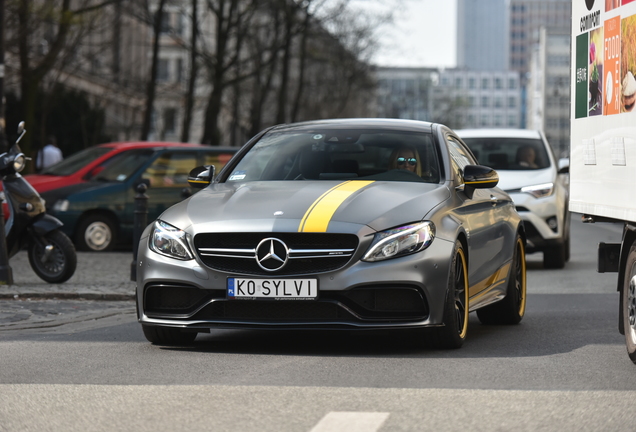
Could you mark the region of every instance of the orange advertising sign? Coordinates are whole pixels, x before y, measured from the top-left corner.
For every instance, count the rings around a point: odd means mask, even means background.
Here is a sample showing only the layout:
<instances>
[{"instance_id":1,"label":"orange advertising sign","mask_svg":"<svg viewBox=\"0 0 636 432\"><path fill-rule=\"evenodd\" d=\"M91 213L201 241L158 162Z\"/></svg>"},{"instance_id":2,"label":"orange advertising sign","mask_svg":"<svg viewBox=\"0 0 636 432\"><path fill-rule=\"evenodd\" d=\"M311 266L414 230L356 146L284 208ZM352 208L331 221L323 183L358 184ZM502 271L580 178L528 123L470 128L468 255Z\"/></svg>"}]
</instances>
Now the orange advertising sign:
<instances>
[{"instance_id":1,"label":"orange advertising sign","mask_svg":"<svg viewBox=\"0 0 636 432\"><path fill-rule=\"evenodd\" d=\"M603 114L608 115L620 113L620 64L621 42L621 24L620 17L618 16L605 21L604 26L604 66L605 78L604 82L605 86Z\"/></svg>"}]
</instances>

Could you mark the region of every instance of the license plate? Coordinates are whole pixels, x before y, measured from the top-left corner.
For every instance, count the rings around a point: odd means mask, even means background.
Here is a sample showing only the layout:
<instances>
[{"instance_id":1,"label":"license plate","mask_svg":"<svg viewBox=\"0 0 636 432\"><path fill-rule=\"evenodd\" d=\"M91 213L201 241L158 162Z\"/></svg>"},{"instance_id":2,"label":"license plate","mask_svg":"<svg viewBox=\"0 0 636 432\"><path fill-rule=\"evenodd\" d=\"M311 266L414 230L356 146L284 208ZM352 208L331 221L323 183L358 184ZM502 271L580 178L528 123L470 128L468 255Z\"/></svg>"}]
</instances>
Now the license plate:
<instances>
[{"instance_id":1,"label":"license plate","mask_svg":"<svg viewBox=\"0 0 636 432\"><path fill-rule=\"evenodd\" d=\"M259 279L237 278L228 278L227 293L228 299L253 299L292 300L315 300L318 295L318 288L317 279Z\"/></svg>"}]
</instances>

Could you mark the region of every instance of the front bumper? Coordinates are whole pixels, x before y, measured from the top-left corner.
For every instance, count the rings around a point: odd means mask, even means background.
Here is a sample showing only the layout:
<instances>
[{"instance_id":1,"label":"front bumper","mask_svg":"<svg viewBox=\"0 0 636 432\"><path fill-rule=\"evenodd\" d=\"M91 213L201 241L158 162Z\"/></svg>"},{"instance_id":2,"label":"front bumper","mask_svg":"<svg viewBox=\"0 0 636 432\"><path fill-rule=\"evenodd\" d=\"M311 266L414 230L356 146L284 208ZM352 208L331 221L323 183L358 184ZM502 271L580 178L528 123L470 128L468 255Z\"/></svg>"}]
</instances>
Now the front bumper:
<instances>
[{"instance_id":1,"label":"front bumper","mask_svg":"<svg viewBox=\"0 0 636 432\"><path fill-rule=\"evenodd\" d=\"M343 269L319 274L300 276L318 279L319 295L318 300L231 300L226 297L227 278L246 276L215 271L196 260L179 261L156 254L145 247L139 247L136 290L139 322L143 324L182 328L205 332L213 328L302 329L378 329L424 327L441 325L449 271L454 244L438 238L424 251L404 257L373 263L361 262L357 253Z\"/></svg>"},{"instance_id":2,"label":"front bumper","mask_svg":"<svg viewBox=\"0 0 636 432\"><path fill-rule=\"evenodd\" d=\"M557 193L547 197L537 199L530 195L525 193L512 193L511 196L515 204L516 209L524 223L526 231L527 243L527 252L530 253L540 251L553 247L562 243L567 235L565 216L565 204Z\"/></svg>"}]
</instances>

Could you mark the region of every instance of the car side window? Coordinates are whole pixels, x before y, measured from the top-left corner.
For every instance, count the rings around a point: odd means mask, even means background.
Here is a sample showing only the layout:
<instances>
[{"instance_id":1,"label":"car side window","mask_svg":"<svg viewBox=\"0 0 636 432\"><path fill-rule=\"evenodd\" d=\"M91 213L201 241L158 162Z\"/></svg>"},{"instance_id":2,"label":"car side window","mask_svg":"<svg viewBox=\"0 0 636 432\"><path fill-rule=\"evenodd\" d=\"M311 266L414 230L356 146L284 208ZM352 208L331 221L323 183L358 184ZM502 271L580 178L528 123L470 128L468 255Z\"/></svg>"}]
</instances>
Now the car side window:
<instances>
[{"instance_id":1,"label":"car side window","mask_svg":"<svg viewBox=\"0 0 636 432\"><path fill-rule=\"evenodd\" d=\"M473 165L477 163L472 156L466 148L457 140L451 136L447 136L446 138L448 145L449 151L452 161L453 168L458 176L463 183L463 170L466 165Z\"/></svg>"},{"instance_id":2,"label":"car side window","mask_svg":"<svg viewBox=\"0 0 636 432\"><path fill-rule=\"evenodd\" d=\"M190 171L197 166L196 152L164 152L156 158L150 166L142 173L142 178L148 180L151 187L188 187L187 179Z\"/></svg>"}]
</instances>

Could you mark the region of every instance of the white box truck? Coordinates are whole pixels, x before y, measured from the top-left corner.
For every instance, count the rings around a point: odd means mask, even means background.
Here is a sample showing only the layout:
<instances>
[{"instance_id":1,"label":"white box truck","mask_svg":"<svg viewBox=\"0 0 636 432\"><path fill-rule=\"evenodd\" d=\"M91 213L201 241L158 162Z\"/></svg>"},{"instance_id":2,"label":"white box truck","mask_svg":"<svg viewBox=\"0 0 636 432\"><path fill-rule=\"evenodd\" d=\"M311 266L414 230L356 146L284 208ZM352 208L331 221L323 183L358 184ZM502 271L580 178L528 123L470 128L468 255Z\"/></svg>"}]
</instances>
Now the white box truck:
<instances>
[{"instance_id":1,"label":"white box truck","mask_svg":"<svg viewBox=\"0 0 636 432\"><path fill-rule=\"evenodd\" d=\"M617 288L620 293L619 316L619 331L624 334L629 357L636 364L636 107L636 0L572 0L571 103L570 194L570 211L583 214L584 222L602 222L619 223L624 226L621 244L598 244L598 272L618 272Z\"/></svg>"}]
</instances>

